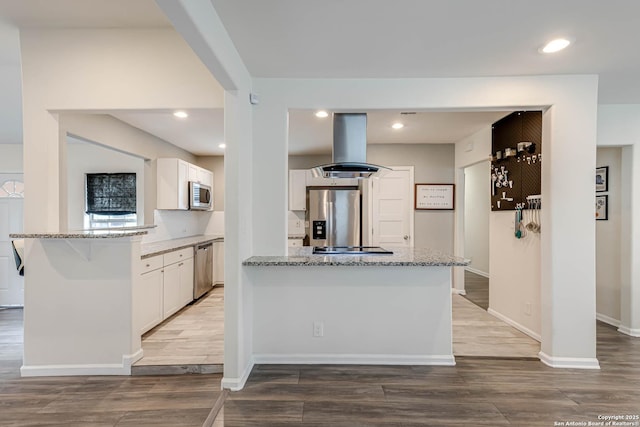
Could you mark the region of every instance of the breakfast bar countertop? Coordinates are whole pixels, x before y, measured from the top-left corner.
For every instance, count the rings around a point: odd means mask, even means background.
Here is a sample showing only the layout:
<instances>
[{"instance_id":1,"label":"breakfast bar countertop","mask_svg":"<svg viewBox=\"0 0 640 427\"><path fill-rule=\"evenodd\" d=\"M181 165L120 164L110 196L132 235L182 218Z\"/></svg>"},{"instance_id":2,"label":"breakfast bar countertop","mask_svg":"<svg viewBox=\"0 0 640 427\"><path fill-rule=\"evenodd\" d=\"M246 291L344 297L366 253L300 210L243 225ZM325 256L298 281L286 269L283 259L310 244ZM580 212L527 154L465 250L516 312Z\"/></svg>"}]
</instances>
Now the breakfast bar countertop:
<instances>
[{"instance_id":1,"label":"breakfast bar countertop","mask_svg":"<svg viewBox=\"0 0 640 427\"><path fill-rule=\"evenodd\" d=\"M145 258L166 253L207 242L215 242L224 240L223 236L219 235L210 234L208 235L199 235L167 240L163 240L154 242L142 243L141 246L141 258Z\"/></svg>"},{"instance_id":2,"label":"breakfast bar countertop","mask_svg":"<svg viewBox=\"0 0 640 427\"><path fill-rule=\"evenodd\" d=\"M393 254L371 255L314 255L310 246L295 248L289 248L289 256L253 256L242 262L246 266L465 266L469 264L468 260L435 250L427 248L384 247L394 252Z\"/></svg>"}]
</instances>

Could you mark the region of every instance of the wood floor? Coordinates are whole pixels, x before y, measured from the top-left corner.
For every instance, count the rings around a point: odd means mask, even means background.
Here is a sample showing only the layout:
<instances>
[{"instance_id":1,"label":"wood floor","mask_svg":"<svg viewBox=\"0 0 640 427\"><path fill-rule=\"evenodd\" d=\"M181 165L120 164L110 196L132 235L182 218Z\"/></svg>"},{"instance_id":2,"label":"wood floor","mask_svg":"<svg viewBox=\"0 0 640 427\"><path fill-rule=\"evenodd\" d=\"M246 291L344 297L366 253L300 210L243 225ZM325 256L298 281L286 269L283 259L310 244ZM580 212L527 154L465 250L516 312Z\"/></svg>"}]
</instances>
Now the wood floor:
<instances>
[{"instance_id":1,"label":"wood floor","mask_svg":"<svg viewBox=\"0 0 640 427\"><path fill-rule=\"evenodd\" d=\"M192 305L188 306L171 318L156 327L143 336L142 345L144 357L133 365L133 374L164 374L188 372L195 373L203 373L222 372L224 338L224 287L216 286L213 290Z\"/></svg>"},{"instance_id":2,"label":"wood floor","mask_svg":"<svg viewBox=\"0 0 640 427\"><path fill-rule=\"evenodd\" d=\"M315 427L380 426L495 426L510 425L528 427L553 426L555 422L582 421L598 422L598 415L640 415L640 339L624 336L606 324L598 323L598 354L602 370L570 370L549 368L540 362L531 360L502 360L479 358L457 358L457 366L451 367L385 366L259 365L254 368L243 391L230 393L213 425L229 427L311 426Z\"/></svg>"},{"instance_id":3,"label":"wood floor","mask_svg":"<svg viewBox=\"0 0 640 427\"><path fill-rule=\"evenodd\" d=\"M125 377L121 376L83 377L49 377L21 378L19 370L22 363L22 351L23 309L0 310L0 426L7 427L63 426L68 427L137 427L148 426L165 427L186 426L201 427L220 393L221 374L199 375Z\"/></svg>"},{"instance_id":4,"label":"wood floor","mask_svg":"<svg viewBox=\"0 0 640 427\"><path fill-rule=\"evenodd\" d=\"M469 271L465 271L465 289L466 293L465 298L485 310L488 310L489 304L489 279L475 273Z\"/></svg>"},{"instance_id":5,"label":"wood floor","mask_svg":"<svg viewBox=\"0 0 640 427\"><path fill-rule=\"evenodd\" d=\"M540 343L532 338L491 315L486 311L459 295L452 295L453 317L453 350L455 356L496 357L505 358L526 357L538 360L538 354L540 350Z\"/></svg>"}]
</instances>

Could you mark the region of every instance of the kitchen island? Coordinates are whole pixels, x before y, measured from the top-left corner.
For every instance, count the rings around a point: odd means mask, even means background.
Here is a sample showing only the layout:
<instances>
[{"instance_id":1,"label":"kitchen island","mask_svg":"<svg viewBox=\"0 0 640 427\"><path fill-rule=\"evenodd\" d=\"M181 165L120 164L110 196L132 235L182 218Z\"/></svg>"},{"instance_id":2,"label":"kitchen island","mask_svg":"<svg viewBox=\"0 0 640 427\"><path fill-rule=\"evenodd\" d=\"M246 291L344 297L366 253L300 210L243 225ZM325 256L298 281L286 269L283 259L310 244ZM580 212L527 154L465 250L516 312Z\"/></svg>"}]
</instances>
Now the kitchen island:
<instances>
[{"instance_id":1,"label":"kitchen island","mask_svg":"<svg viewBox=\"0 0 640 427\"><path fill-rule=\"evenodd\" d=\"M140 277L140 243L147 230L139 228L125 231L110 230L49 233L13 234L11 238L25 238L25 283L24 350L22 376L74 375L128 375L132 364L142 356L140 336L134 320L134 289Z\"/></svg>"},{"instance_id":2,"label":"kitchen island","mask_svg":"<svg viewBox=\"0 0 640 427\"><path fill-rule=\"evenodd\" d=\"M222 242L222 235L203 235L143 243L142 240L152 226L122 229L63 232L11 234L11 238L25 238L26 273L24 327L24 354L21 376L78 375L130 375L131 365L143 356L141 344L141 318L147 295L142 293L144 265L148 265L150 257L158 256L206 242ZM187 287L192 293L193 287L192 281ZM162 303L162 293L156 296Z\"/></svg>"},{"instance_id":3,"label":"kitchen island","mask_svg":"<svg viewBox=\"0 0 640 427\"><path fill-rule=\"evenodd\" d=\"M390 255L312 255L310 247L290 248L289 256L267 257L251 257L243 262L252 285L253 326L252 350L254 363L320 363L390 364L453 365L455 361L452 352L451 281L451 267L468 265L466 260L429 249L409 248L390 248L394 253Z\"/></svg>"}]
</instances>

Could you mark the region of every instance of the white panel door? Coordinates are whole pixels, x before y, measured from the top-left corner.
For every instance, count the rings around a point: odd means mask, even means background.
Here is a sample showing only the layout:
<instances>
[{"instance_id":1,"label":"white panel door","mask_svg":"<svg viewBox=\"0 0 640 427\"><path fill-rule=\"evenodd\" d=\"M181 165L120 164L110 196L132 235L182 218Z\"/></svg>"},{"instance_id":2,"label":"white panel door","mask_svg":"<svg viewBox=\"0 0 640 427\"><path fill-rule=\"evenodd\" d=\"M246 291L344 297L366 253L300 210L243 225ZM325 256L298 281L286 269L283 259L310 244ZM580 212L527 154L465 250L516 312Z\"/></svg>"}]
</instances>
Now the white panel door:
<instances>
[{"instance_id":1,"label":"white panel door","mask_svg":"<svg viewBox=\"0 0 640 427\"><path fill-rule=\"evenodd\" d=\"M400 246L413 247L413 180L413 167L392 167L393 171L381 178L371 180L372 184L371 196L372 200L372 246Z\"/></svg>"},{"instance_id":2,"label":"white panel door","mask_svg":"<svg viewBox=\"0 0 640 427\"><path fill-rule=\"evenodd\" d=\"M23 199L19 198L0 198L0 306L22 306L24 303L24 278L18 274L17 270L10 238L9 233L19 233L23 231ZM25 272L29 268L25 267Z\"/></svg>"}]
</instances>

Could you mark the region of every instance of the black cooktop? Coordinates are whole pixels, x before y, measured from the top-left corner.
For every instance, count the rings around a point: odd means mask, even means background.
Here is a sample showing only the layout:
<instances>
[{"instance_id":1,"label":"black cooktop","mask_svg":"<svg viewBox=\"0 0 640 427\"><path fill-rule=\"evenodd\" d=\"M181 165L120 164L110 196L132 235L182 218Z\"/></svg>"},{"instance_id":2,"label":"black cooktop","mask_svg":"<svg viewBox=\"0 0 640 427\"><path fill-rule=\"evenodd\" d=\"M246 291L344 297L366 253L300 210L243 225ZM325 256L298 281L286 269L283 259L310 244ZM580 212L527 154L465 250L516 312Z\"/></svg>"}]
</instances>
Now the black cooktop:
<instances>
[{"instance_id":1,"label":"black cooktop","mask_svg":"<svg viewBox=\"0 0 640 427\"><path fill-rule=\"evenodd\" d=\"M393 254L393 252L380 247L362 246L333 246L323 247L315 246L313 249L313 254L328 255L350 255L381 254Z\"/></svg>"}]
</instances>

